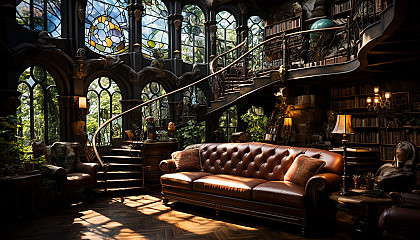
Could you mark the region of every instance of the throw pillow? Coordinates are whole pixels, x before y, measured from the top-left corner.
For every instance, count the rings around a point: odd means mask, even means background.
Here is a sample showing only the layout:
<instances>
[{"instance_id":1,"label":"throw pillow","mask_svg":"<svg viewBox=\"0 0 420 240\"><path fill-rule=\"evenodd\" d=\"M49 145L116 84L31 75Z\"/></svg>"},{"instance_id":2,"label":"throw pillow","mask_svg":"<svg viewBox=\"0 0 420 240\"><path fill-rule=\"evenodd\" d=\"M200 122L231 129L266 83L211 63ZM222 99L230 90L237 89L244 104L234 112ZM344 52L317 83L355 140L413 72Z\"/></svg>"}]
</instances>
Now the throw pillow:
<instances>
[{"instance_id":1,"label":"throw pillow","mask_svg":"<svg viewBox=\"0 0 420 240\"><path fill-rule=\"evenodd\" d=\"M176 171L199 171L202 169L200 159L199 149L190 149L188 150L178 151L171 154L172 157L175 161L177 167Z\"/></svg>"},{"instance_id":2,"label":"throw pillow","mask_svg":"<svg viewBox=\"0 0 420 240\"><path fill-rule=\"evenodd\" d=\"M76 163L76 156L73 149L72 149L70 145L61 143L59 142L55 142L51 147L51 154L50 158L51 160L51 164L55 165L56 166L62 167L67 171L65 172L69 173L74 171L74 167Z\"/></svg>"},{"instance_id":3,"label":"throw pillow","mask_svg":"<svg viewBox=\"0 0 420 240\"><path fill-rule=\"evenodd\" d=\"M309 157L305 155L299 155L294 161L286 173L284 177L284 181L289 181L302 186L305 186L307 181L309 180L309 178L318 173L320 169L324 166L325 166L325 161L324 161L314 158Z\"/></svg>"}]
</instances>

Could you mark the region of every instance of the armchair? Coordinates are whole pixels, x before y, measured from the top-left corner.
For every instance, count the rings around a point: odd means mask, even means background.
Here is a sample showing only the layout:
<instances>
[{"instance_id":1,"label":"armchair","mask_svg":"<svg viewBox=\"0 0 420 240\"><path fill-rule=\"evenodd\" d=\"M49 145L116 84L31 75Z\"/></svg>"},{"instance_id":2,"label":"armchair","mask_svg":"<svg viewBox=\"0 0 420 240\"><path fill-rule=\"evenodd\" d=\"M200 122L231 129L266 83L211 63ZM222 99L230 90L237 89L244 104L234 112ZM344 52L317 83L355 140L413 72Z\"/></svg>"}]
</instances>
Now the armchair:
<instances>
[{"instance_id":1,"label":"armchair","mask_svg":"<svg viewBox=\"0 0 420 240\"><path fill-rule=\"evenodd\" d=\"M96 163L90 163L80 162L79 155L81 145L77 142L56 142L50 146L46 146L45 142L41 140L32 144L33 151L35 156L45 155L49 164L44 165L47 170L46 172L47 176L55 181L59 190L65 197L73 191L84 189L85 190L91 190L95 185L97 181L97 173L99 169L99 165Z\"/></svg>"},{"instance_id":2,"label":"armchair","mask_svg":"<svg viewBox=\"0 0 420 240\"><path fill-rule=\"evenodd\" d=\"M384 210L380 216L378 223L380 228L384 229L384 236L390 239L419 239L418 229L420 225L420 191L414 189L413 193L401 193L391 192L390 195L394 198L396 198L398 202L397 206L392 207Z\"/></svg>"}]
</instances>

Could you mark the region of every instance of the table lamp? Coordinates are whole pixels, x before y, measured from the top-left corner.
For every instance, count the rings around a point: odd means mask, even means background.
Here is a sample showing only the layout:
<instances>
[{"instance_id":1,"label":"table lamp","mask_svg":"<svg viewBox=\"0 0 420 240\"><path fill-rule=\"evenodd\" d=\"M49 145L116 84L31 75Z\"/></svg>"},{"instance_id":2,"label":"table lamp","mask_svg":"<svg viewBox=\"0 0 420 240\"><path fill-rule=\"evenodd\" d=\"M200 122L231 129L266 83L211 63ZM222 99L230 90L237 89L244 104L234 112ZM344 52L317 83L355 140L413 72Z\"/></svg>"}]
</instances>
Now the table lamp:
<instances>
[{"instance_id":1,"label":"table lamp","mask_svg":"<svg viewBox=\"0 0 420 240\"><path fill-rule=\"evenodd\" d=\"M354 134L353 127L352 129L351 122L351 115L338 115L337 118L336 124L332 132L332 133L337 134L342 134L343 136L342 142L343 146L343 156L344 162L342 180L342 186L340 190L340 195L344 195L348 194L346 182L347 177L346 173L347 163L347 159L346 152L348 140L346 135L349 134Z\"/></svg>"}]
</instances>

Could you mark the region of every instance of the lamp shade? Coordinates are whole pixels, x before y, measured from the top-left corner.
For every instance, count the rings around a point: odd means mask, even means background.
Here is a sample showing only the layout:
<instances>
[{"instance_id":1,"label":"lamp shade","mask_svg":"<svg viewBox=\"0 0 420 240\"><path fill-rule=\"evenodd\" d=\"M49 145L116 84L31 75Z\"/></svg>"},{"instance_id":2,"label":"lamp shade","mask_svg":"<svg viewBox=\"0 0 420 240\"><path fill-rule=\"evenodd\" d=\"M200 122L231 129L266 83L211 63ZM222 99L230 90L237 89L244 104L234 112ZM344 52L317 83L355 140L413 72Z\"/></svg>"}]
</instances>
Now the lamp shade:
<instances>
[{"instance_id":1,"label":"lamp shade","mask_svg":"<svg viewBox=\"0 0 420 240\"><path fill-rule=\"evenodd\" d=\"M87 98L85 97L79 97L78 102L79 100L79 109L86 108L87 108Z\"/></svg>"},{"instance_id":2,"label":"lamp shade","mask_svg":"<svg viewBox=\"0 0 420 240\"><path fill-rule=\"evenodd\" d=\"M336 124L332 132L332 133L341 134L353 134L354 132L354 131L351 124L351 115L338 115L337 118Z\"/></svg>"},{"instance_id":3,"label":"lamp shade","mask_svg":"<svg viewBox=\"0 0 420 240\"><path fill-rule=\"evenodd\" d=\"M285 118L284 119L284 125L287 126L292 126L292 118L288 117L287 117Z\"/></svg>"}]
</instances>

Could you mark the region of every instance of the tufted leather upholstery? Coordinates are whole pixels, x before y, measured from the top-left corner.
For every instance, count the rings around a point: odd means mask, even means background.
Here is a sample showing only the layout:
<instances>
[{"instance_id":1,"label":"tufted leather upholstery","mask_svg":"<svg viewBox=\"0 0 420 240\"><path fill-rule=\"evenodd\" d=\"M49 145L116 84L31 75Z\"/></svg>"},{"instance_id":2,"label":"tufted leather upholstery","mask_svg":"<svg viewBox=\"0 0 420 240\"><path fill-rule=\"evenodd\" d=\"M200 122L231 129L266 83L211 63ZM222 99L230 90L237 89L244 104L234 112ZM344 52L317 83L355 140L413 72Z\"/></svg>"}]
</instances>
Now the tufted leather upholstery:
<instances>
[{"instance_id":1,"label":"tufted leather upholstery","mask_svg":"<svg viewBox=\"0 0 420 240\"><path fill-rule=\"evenodd\" d=\"M183 201L224 210L277 219L301 225L303 229L308 226L309 222L316 223L333 222L336 206L329 198L330 194L338 188L343 167L343 159L341 155L320 149L284 146L254 142L252 143L205 143L188 146L186 149L198 148L203 168L203 171L189 172L174 172L176 168L174 160L163 160L159 167L165 174L161 176L162 192L165 200ZM296 157L301 154L324 160L326 164L317 175L311 177L304 187L284 180L284 176Z\"/></svg>"},{"instance_id":2,"label":"tufted leather upholstery","mask_svg":"<svg viewBox=\"0 0 420 240\"><path fill-rule=\"evenodd\" d=\"M338 155L325 150L309 148L282 146L260 143L227 143L223 144L217 143L198 144L189 146L185 149L195 148L199 147L204 171L214 174L225 174L264 179L269 181L278 180L283 180L285 174L295 158L300 154L304 154L310 157L317 158L327 162L321 172L331 172L340 175L342 174L343 162Z\"/></svg>"}]
</instances>

